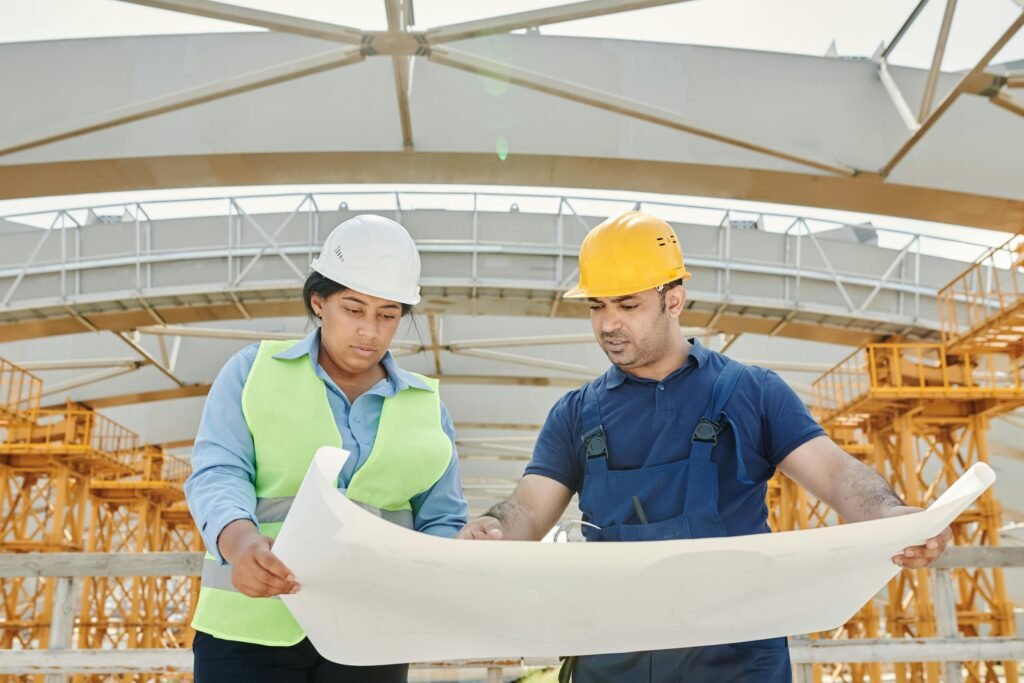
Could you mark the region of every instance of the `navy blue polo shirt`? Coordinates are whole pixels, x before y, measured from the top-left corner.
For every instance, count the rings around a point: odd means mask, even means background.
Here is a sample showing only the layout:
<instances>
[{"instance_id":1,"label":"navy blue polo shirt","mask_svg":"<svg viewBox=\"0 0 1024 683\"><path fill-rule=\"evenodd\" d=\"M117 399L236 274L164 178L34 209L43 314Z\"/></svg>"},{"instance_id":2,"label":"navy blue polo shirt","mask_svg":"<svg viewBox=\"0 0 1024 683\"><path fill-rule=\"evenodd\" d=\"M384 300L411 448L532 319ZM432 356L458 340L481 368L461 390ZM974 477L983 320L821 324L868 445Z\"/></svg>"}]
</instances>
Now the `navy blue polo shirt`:
<instances>
[{"instance_id":1,"label":"navy blue polo shirt","mask_svg":"<svg viewBox=\"0 0 1024 683\"><path fill-rule=\"evenodd\" d=\"M767 532L766 483L773 475L777 465L798 446L825 433L795 392L773 371L750 365L741 377L724 410L737 429L725 429L711 455L718 467L719 487L719 511L729 535ZM691 338L692 349L683 366L661 381L634 377L613 366L593 383L599 403L608 440L610 470L626 470L662 464L689 457L692 432L709 406L714 382L727 359ZM551 410L540 433L526 472L554 479L578 494L582 490L585 458L581 437L580 390L574 390L561 397ZM741 445L737 461L736 436Z\"/></svg>"}]
</instances>

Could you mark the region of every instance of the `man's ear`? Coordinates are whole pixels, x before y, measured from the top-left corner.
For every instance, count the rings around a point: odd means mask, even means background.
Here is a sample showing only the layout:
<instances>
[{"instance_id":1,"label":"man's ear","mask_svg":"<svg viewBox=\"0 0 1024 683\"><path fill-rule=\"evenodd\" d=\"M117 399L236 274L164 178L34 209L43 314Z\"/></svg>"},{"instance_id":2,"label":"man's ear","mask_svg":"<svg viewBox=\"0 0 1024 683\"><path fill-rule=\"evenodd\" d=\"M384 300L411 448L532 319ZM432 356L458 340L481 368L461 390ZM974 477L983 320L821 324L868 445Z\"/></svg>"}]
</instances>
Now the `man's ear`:
<instances>
[{"instance_id":1,"label":"man's ear","mask_svg":"<svg viewBox=\"0 0 1024 683\"><path fill-rule=\"evenodd\" d=\"M686 292L684 286L680 285L669 289L665 292L665 298L666 310L674 317L678 317L682 313L686 300Z\"/></svg>"}]
</instances>

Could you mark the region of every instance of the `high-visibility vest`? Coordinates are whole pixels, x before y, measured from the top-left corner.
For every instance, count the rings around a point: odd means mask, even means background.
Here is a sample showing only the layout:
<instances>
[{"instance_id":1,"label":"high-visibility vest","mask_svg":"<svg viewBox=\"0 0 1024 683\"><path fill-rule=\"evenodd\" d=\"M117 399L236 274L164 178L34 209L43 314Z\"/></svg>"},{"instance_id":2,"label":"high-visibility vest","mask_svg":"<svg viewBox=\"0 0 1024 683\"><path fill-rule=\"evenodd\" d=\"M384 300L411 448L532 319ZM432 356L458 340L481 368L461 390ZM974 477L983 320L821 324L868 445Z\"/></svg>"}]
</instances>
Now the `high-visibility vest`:
<instances>
[{"instance_id":1,"label":"high-visibility vest","mask_svg":"<svg viewBox=\"0 0 1024 683\"><path fill-rule=\"evenodd\" d=\"M316 451L323 446L344 446L327 398L327 389L306 355L291 359L273 358L298 342L262 341L242 392L243 415L254 440L256 511L260 533L275 539ZM452 445L442 426L437 379L416 375L434 391L411 387L385 399L372 452L350 481L345 495L365 508L407 528L413 528L412 498L430 489L445 473L451 461ZM237 591L231 581L231 565L222 565L208 552L204 562L198 605L192 621L193 628L222 639L274 646L292 646L306 636L279 598L251 598Z\"/></svg>"}]
</instances>

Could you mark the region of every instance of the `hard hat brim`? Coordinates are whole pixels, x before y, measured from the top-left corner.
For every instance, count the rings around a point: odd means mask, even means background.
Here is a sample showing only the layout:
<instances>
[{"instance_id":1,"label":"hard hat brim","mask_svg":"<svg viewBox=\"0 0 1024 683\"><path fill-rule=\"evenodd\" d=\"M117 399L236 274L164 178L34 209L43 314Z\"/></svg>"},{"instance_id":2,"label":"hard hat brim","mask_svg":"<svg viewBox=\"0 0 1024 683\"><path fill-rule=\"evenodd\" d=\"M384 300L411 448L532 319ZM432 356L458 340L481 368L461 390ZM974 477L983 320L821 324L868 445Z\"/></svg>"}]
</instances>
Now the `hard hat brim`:
<instances>
[{"instance_id":1,"label":"hard hat brim","mask_svg":"<svg viewBox=\"0 0 1024 683\"><path fill-rule=\"evenodd\" d=\"M385 292L364 283L355 282L349 278L337 276L331 269L319 263L320 259L315 259L311 265L313 270L336 283L354 291L378 298L412 306L419 304L421 300L420 290L418 286L414 296L408 296L396 297L394 292Z\"/></svg>"},{"instance_id":2,"label":"hard hat brim","mask_svg":"<svg viewBox=\"0 0 1024 683\"><path fill-rule=\"evenodd\" d=\"M664 282L660 282L638 290L625 291L613 289L585 289L579 283L573 288L569 290L562 295L562 299L579 299L596 298L619 297L640 293L649 289L653 289L681 278L685 282L692 277L689 272L683 271L678 278Z\"/></svg>"}]
</instances>

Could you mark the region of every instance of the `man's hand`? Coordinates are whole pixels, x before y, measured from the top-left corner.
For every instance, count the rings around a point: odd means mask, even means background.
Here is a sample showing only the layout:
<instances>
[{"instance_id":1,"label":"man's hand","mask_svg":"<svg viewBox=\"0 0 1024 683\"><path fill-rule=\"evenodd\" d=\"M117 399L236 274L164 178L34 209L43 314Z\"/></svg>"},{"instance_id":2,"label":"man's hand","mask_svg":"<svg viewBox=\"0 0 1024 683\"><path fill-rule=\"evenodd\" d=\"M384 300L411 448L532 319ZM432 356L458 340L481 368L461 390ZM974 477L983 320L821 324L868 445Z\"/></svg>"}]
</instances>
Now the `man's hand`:
<instances>
[{"instance_id":1,"label":"man's hand","mask_svg":"<svg viewBox=\"0 0 1024 683\"><path fill-rule=\"evenodd\" d=\"M250 597L271 597L283 594L293 594L298 592L299 586L292 573L271 551L272 539L259 533L255 526L249 520L236 520L225 527L218 540L218 545L224 558L232 565L232 584L243 594Z\"/></svg>"},{"instance_id":2,"label":"man's hand","mask_svg":"<svg viewBox=\"0 0 1024 683\"><path fill-rule=\"evenodd\" d=\"M573 494L565 485L541 475L525 474L510 498L495 505L484 515L466 524L457 534L455 538L473 540L526 540L539 541L556 522L570 501Z\"/></svg>"},{"instance_id":3,"label":"man's hand","mask_svg":"<svg viewBox=\"0 0 1024 683\"><path fill-rule=\"evenodd\" d=\"M493 517L483 516L469 522L456 534L455 538L473 540L502 540L504 536L502 526L500 521Z\"/></svg>"},{"instance_id":4,"label":"man's hand","mask_svg":"<svg viewBox=\"0 0 1024 683\"><path fill-rule=\"evenodd\" d=\"M927 540L924 544L905 548L903 552L893 557L892 561L899 566L910 569L926 568L938 557L942 554L952 537L952 530L948 526L940 534ZM922 508L907 506L895 506L886 511L883 517L887 518L920 512Z\"/></svg>"}]
</instances>

